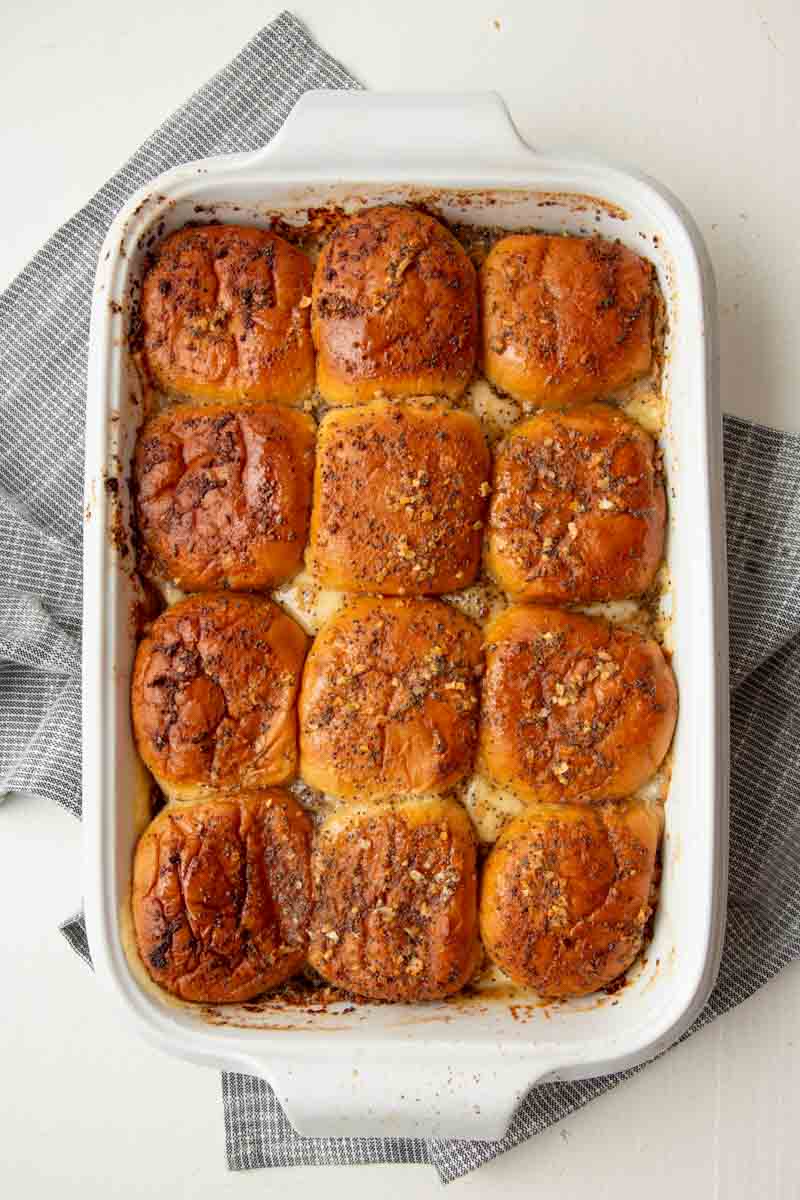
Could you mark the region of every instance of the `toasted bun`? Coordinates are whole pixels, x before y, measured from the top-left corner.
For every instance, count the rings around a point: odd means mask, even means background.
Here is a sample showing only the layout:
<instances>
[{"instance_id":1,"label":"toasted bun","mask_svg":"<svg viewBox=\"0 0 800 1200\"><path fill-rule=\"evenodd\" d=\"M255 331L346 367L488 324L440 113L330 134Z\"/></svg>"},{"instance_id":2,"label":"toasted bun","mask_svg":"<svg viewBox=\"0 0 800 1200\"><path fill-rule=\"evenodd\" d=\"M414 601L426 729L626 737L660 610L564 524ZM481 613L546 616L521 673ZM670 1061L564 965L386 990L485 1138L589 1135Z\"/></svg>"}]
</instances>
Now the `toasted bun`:
<instances>
[{"instance_id":1,"label":"toasted bun","mask_svg":"<svg viewBox=\"0 0 800 1200\"><path fill-rule=\"evenodd\" d=\"M663 553L666 504L659 459L653 440L641 427L608 405L592 404L567 414L541 413L513 428L497 451L488 536L487 566L499 584L516 599L565 604L616 600L640 595L651 585Z\"/></svg>"},{"instance_id":2,"label":"toasted bun","mask_svg":"<svg viewBox=\"0 0 800 1200\"><path fill-rule=\"evenodd\" d=\"M488 626L479 759L481 772L494 782L515 792L522 799L542 802L565 800L597 801L623 797L636 790L657 770L669 748L677 716L677 692L673 674L656 642L638 634L583 615L534 606L514 606L494 618Z\"/></svg>"},{"instance_id":3,"label":"toasted bun","mask_svg":"<svg viewBox=\"0 0 800 1200\"><path fill-rule=\"evenodd\" d=\"M437 999L460 990L473 974L481 957L477 936L476 883L476 841L466 811L454 801L433 798L390 805L344 805L321 828L313 853L314 906L309 953L310 964L330 983L369 999L409 1002Z\"/></svg>"},{"instance_id":4,"label":"toasted bun","mask_svg":"<svg viewBox=\"0 0 800 1200\"><path fill-rule=\"evenodd\" d=\"M653 270L651 264L623 246L600 239L523 234L504 237L494 245L481 270L483 366L489 382L516 399L546 408L601 397L646 373L651 366L653 326Z\"/></svg>"},{"instance_id":5,"label":"toasted bun","mask_svg":"<svg viewBox=\"0 0 800 1200\"><path fill-rule=\"evenodd\" d=\"M245 590L267 589L284 581L301 567L308 527L315 440L315 423L306 415L279 405L241 407L176 405L147 422L138 436L134 466L138 527L151 558L152 575L168 579L185 591L205 591L222 587Z\"/></svg>"},{"instance_id":6,"label":"toasted bun","mask_svg":"<svg viewBox=\"0 0 800 1200\"><path fill-rule=\"evenodd\" d=\"M163 391L200 400L229 401L275 401L295 405L310 397L314 386L314 356L309 319L311 264L303 253L275 234L258 229L227 224L180 229L155 248L154 261L143 280L141 306L144 357L153 382Z\"/></svg>"},{"instance_id":7,"label":"toasted bun","mask_svg":"<svg viewBox=\"0 0 800 1200\"><path fill-rule=\"evenodd\" d=\"M423 594L454 591L472 582L480 565L482 527L488 490L489 454L479 422L471 415L434 402L409 404L380 400L359 408L330 411L321 424L314 487L310 563L321 584L344 590L390 594Z\"/></svg>"},{"instance_id":8,"label":"toasted bun","mask_svg":"<svg viewBox=\"0 0 800 1200\"><path fill-rule=\"evenodd\" d=\"M132 908L138 951L149 974L158 984L185 1000L217 1003L247 1000L286 981L304 965L311 903L310 821L295 800L284 791L274 790L196 804L167 807L147 828L137 846L133 869Z\"/></svg>"},{"instance_id":9,"label":"toasted bun","mask_svg":"<svg viewBox=\"0 0 800 1200\"><path fill-rule=\"evenodd\" d=\"M166 611L153 622L137 650L132 683L132 719L138 751L164 792L173 798L196 799L213 792L233 792L286 782L295 775L297 757L295 703L307 640L301 628L272 602L264 598L224 593L191 596Z\"/></svg>"},{"instance_id":10,"label":"toasted bun","mask_svg":"<svg viewBox=\"0 0 800 1200\"><path fill-rule=\"evenodd\" d=\"M449 605L435 601L362 598L335 615L317 635L305 667L299 705L300 723L301 775L308 785L339 797L381 798L446 790L471 770L478 724L477 681L481 658L481 637L479 629Z\"/></svg>"},{"instance_id":11,"label":"toasted bun","mask_svg":"<svg viewBox=\"0 0 800 1200\"><path fill-rule=\"evenodd\" d=\"M312 330L317 351L317 387L330 404L352 404L383 395L394 397L433 394L456 398L463 393L472 376L477 348L477 288L474 268L462 247L443 225L425 214L402 207L384 206L365 210L339 224L319 257L314 274Z\"/></svg>"},{"instance_id":12,"label":"toasted bun","mask_svg":"<svg viewBox=\"0 0 800 1200\"><path fill-rule=\"evenodd\" d=\"M480 928L487 954L515 983L535 989L542 997L557 998L586 995L613 982L631 965L641 949L644 931L654 903L654 869L663 820L660 807L631 801L597 806L534 804L506 827L485 863L481 887Z\"/></svg>"}]
</instances>

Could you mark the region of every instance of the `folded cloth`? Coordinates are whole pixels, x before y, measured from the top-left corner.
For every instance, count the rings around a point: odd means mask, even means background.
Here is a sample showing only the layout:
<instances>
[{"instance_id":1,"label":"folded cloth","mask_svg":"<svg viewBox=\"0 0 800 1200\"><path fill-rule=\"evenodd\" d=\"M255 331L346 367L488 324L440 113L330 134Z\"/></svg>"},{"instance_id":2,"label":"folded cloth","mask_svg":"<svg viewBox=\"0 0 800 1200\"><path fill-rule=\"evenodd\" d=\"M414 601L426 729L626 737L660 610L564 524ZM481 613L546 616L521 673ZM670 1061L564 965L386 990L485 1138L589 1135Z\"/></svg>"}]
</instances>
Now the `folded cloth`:
<instances>
[{"instance_id":1,"label":"folded cloth","mask_svg":"<svg viewBox=\"0 0 800 1200\"><path fill-rule=\"evenodd\" d=\"M5 569L0 587L0 795L13 789L51 796L78 816L80 809L80 576L82 444L89 307L96 256L114 212L137 187L176 163L216 153L258 148L272 137L300 94L311 87L356 87L356 81L318 47L294 18L285 12L160 128L84 209L53 237L0 299L0 541ZM800 767L796 757L800 711L800 439L726 417L725 446L731 612L732 730L732 811L729 922L719 982L695 1029L749 996L800 951ZM589 1081L540 1085L521 1104L506 1137L492 1144L401 1139L308 1139L293 1132L267 1082L234 1073L222 1076L228 1165L233 1169L300 1164L344 1165L371 1162L431 1163L445 1182L460 1176L554 1123L635 1072L631 1071ZM80 917L61 927L74 948L88 962L89 951Z\"/></svg>"}]
</instances>

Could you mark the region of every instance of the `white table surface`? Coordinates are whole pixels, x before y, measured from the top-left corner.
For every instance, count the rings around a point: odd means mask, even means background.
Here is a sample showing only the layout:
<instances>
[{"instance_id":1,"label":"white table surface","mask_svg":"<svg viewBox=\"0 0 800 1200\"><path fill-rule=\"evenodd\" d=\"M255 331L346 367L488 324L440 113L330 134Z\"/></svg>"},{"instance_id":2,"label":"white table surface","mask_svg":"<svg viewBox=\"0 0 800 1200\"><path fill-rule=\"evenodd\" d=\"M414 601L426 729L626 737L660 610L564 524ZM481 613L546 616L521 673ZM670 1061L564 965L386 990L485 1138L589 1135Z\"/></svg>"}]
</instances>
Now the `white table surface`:
<instances>
[{"instance_id":1,"label":"white table surface","mask_svg":"<svg viewBox=\"0 0 800 1200\"><path fill-rule=\"evenodd\" d=\"M797 206L800 193L800 7L792 0L672 0L668 5L580 0L564 3L407 0L397 3L308 0L294 9L326 47L371 88L448 90L494 87L504 94L522 134L536 147L585 149L605 159L634 163L671 187L693 211L711 250L720 291L723 407L784 428L800 429L800 274ZM289 1200L321 1185L334 1200L413 1190L420 1199L440 1193L433 1169L414 1167L304 1169L228 1174L225 1165L219 1080L216 1073L169 1060L118 1028L94 978L57 933L57 924L80 905L78 822L49 801L15 797L0 806L0 1194L9 1197L238 1197L279 1194ZM800 1039L797 1034L800 968L790 968L755 997L630 1082L534 1140L452 1187L452 1195L575 1196L591 1189L592 1200L689 1196L768 1199L800 1196ZM5 0L0 39L0 287L5 286L50 233L90 197L157 124L279 10L274 4L245 0L223 5L141 0L133 7L94 0Z\"/></svg>"}]
</instances>

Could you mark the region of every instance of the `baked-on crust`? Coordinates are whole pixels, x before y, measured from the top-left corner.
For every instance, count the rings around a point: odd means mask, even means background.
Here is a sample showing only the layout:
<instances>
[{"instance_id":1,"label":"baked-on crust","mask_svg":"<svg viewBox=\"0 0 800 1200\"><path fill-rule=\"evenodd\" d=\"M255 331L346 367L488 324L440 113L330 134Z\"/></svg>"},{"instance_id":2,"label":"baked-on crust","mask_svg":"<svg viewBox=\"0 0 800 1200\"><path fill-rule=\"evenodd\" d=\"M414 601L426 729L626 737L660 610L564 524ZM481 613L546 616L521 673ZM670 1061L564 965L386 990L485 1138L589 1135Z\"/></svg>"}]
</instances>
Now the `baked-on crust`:
<instances>
[{"instance_id":1,"label":"baked-on crust","mask_svg":"<svg viewBox=\"0 0 800 1200\"><path fill-rule=\"evenodd\" d=\"M160 813L142 835L135 854L132 891L132 910L139 954L150 976L161 986L186 1000L214 1003L244 1001L283 983L304 966L311 904L311 827L307 816L292 797L278 789L186 806L171 806Z\"/></svg>"},{"instance_id":2,"label":"baked-on crust","mask_svg":"<svg viewBox=\"0 0 800 1200\"><path fill-rule=\"evenodd\" d=\"M607 805L532 805L505 828L483 867L479 924L487 954L515 983L535 989L542 997L557 998L586 995L613 982L631 965L641 949L644 931L652 910L654 869L663 820L660 806L629 800Z\"/></svg>"},{"instance_id":3,"label":"baked-on crust","mask_svg":"<svg viewBox=\"0 0 800 1200\"><path fill-rule=\"evenodd\" d=\"M473 581L480 566L482 528L488 491L489 453L479 422L470 413L454 410L437 402L412 404L378 400L357 408L330 410L320 427L311 528L310 564L323 585L345 590L389 594L427 594L460 589Z\"/></svg>"},{"instance_id":4,"label":"baked-on crust","mask_svg":"<svg viewBox=\"0 0 800 1200\"><path fill-rule=\"evenodd\" d=\"M299 700L301 773L306 784L339 797L373 799L446 790L470 771L477 739L478 717L477 679L481 662L481 633L475 625L449 605L437 601L361 598L334 616L317 635L306 663Z\"/></svg>"},{"instance_id":5,"label":"baked-on crust","mask_svg":"<svg viewBox=\"0 0 800 1200\"><path fill-rule=\"evenodd\" d=\"M615 408L601 404L590 404L565 414L541 413L516 426L503 441L496 454L487 543L487 564L496 581L516 599L563 604L616 600L640 595L650 587L663 553L666 502L658 452L651 436Z\"/></svg>"},{"instance_id":6,"label":"baked-on crust","mask_svg":"<svg viewBox=\"0 0 800 1200\"><path fill-rule=\"evenodd\" d=\"M656 642L639 634L584 615L531 605L510 607L490 622L486 630L486 668L483 687L479 760L481 773L526 801L597 801L624 797L635 791L658 769L670 745L677 715L677 692L673 674Z\"/></svg>"},{"instance_id":7,"label":"baked-on crust","mask_svg":"<svg viewBox=\"0 0 800 1200\"><path fill-rule=\"evenodd\" d=\"M138 527L152 561L152 575L170 580L185 591L204 591L224 587L241 590L268 589L282 582L301 567L308 528L316 426L309 416L281 405L221 406L185 404L171 407L145 423L137 442L134 466Z\"/></svg>"},{"instance_id":8,"label":"baked-on crust","mask_svg":"<svg viewBox=\"0 0 800 1200\"><path fill-rule=\"evenodd\" d=\"M493 247L481 270L483 366L490 383L517 399L546 408L601 397L647 373L652 358L654 273L651 264L620 244L595 237L587 238L521 234L502 238Z\"/></svg>"},{"instance_id":9,"label":"baked-on crust","mask_svg":"<svg viewBox=\"0 0 800 1200\"><path fill-rule=\"evenodd\" d=\"M265 230L231 225L215 225L177 230L154 249L154 260L142 283L141 311L144 358L154 383L166 393L216 401L275 401L297 406L310 397L314 386L314 355L310 329L311 263L302 252L283 239Z\"/></svg>"},{"instance_id":10,"label":"baked-on crust","mask_svg":"<svg viewBox=\"0 0 800 1200\"><path fill-rule=\"evenodd\" d=\"M399 1002L434 1000L458 991L475 972L480 954L477 933L475 836L464 808L454 801L434 798L391 805L346 805L329 817L318 835L313 854L314 905L308 961L327 981L366 998Z\"/></svg>"},{"instance_id":11,"label":"baked-on crust","mask_svg":"<svg viewBox=\"0 0 800 1200\"><path fill-rule=\"evenodd\" d=\"M334 231L317 261L313 283L312 329L317 353L317 385L324 399L332 404L358 403L382 394L393 397L433 394L456 398L463 393L473 373L478 338L477 287L474 269L462 246L441 223L423 213L397 206L382 206L363 211L343 221Z\"/></svg>"},{"instance_id":12,"label":"baked-on crust","mask_svg":"<svg viewBox=\"0 0 800 1200\"><path fill-rule=\"evenodd\" d=\"M166 795L180 799L202 798L210 793L258 789L290 780L295 774L297 758L295 703L307 640L302 628L267 598L223 593L193 595L170 608L153 622L137 650L132 681L132 716L137 749Z\"/></svg>"}]
</instances>

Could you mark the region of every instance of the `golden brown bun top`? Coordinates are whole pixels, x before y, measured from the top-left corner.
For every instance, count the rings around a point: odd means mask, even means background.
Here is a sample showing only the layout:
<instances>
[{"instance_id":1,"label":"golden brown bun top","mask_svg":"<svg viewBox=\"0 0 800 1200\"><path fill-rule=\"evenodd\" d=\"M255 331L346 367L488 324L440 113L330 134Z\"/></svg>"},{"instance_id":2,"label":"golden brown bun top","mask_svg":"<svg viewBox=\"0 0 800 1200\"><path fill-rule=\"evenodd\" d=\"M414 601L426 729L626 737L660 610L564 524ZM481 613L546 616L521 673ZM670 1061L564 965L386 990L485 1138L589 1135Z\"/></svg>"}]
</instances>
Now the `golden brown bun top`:
<instances>
[{"instance_id":1,"label":"golden brown bun top","mask_svg":"<svg viewBox=\"0 0 800 1200\"><path fill-rule=\"evenodd\" d=\"M474 972L478 959L476 896L476 844L471 824L462 806L450 800L435 799L391 805L344 805L327 820L317 837L313 861L315 904L311 936L310 963L330 982L367 998L409 1002L439 998L459 990Z\"/></svg>"},{"instance_id":2,"label":"golden brown bun top","mask_svg":"<svg viewBox=\"0 0 800 1200\"><path fill-rule=\"evenodd\" d=\"M663 821L661 807L629 800L595 807L545 804L533 805L505 828L484 866L481 902L481 930L489 956L518 984L531 987L545 997L583 996L614 981L629 967L638 953L654 899L654 866Z\"/></svg>"},{"instance_id":3,"label":"golden brown bun top","mask_svg":"<svg viewBox=\"0 0 800 1200\"><path fill-rule=\"evenodd\" d=\"M225 586L241 590L269 588L283 581L301 566L308 527L315 440L315 424L308 415L279 405L240 406L192 405L176 405L149 420L138 435L134 468L139 530L152 559L150 574L168 579L185 591L205 591Z\"/></svg>"},{"instance_id":4,"label":"golden brown bun top","mask_svg":"<svg viewBox=\"0 0 800 1200\"><path fill-rule=\"evenodd\" d=\"M651 264L618 243L595 237L589 238L520 234L502 238L494 245L481 270L484 370L492 383L515 398L548 407L600 397L648 372L651 363L653 327L653 270Z\"/></svg>"},{"instance_id":5,"label":"golden brown bun top","mask_svg":"<svg viewBox=\"0 0 800 1200\"><path fill-rule=\"evenodd\" d=\"M333 405L360 402L382 394L398 397L431 393L456 398L463 392L472 377L477 347L477 288L474 268L462 247L443 225L426 214L403 207L383 206L365 210L343 221L333 233L318 260L314 275L312 328L318 353L318 385L324 398Z\"/></svg>"},{"instance_id":6,"label":"golden brown bun top","mask_svg":"<svg viewBox=\"0 0 800 1200\"><path fill-rule=\"evenodd\" d=\"M438 601L361 598L332 618L317 635L305 667L299 706L301 742L301 774L308 785L341 797L373 798L444 791L470 771L477 737L478 714L477 683L481 659L481 631L452 607Z\"/></svg>"},{"instance_id":7,"label":"golden brown bun top","mask_svg":"<svg viewBox=\"0 0 800 1200\"><path fill-rule=\"evenodd\" d=\"M489 453L479 422L473 415L433 402L402 403L379 400L355 409L329 411L321 425L315 481L311 539L311 565L323 584L344 590L375 591L385 594L424 594L456 590L472 582L479 567L484 513L488 491Z\"/></svg>"},{"instance_id":8,"label":"golden brown bun top","mask_svg":"<svg viewBox=\"0 0 800 1200\"><path fill-rule=\"evenodd\" d=\"M503 588L518 599L567 604L622 599L642 594L651 585L663 553L666 504L659 455L652 437L617 409L604 404L590 404L567 413L541 413L514 427L499 448L496 456L494 489L489 520L489 569Z\"/></svg>"},{"instance_id":9,"label":"golden brown bun top","mask_svg":"<svg viewBox=\"0 0 800 1200\"><path fill-rule=\"evenodd\" d=\"M197 804L167 807L149 826L138 843L134 865L132 908L138 948L147 971L158 984L186 1000L212 1002L243 1001L283 982L303 967L311 905L311 827L307 816L293 798L281 790L270 790Z\"/></svg>"},{"instance_id":10,"label":"golden brown bun top","mask_svg":"<svg viewBox=\"0 0 800 1200\"><path fill-rule=\"evenodd\" d=\"M132 716L139 754L167 794L189 799L212 788L226 791L264 787L288 781L296 773L296 697L307 639L300 627L267 598L226 593L191 596L170 608L154 621L138 648L132 682Z\"/></svg>"},{"instance_id":11,"label":"golden brown bun top","mask_svg":"<svg viewBox=\"0 0 800 1200\"><path fill-rule=\"evenodd\" d=\"M311 267L308 257L285 240L265 230L231 225L212 225L178 230L158 245L142 285L141 310L144 356L153 380L163 391L200 399L274 401L297 405L312 395L314 383L314 358L309 319Z\"/></svg>"},{"instance_id":12,"label":"golden brown bun top","mask_svg":"<svg viewBox=\"0 0 800 1200\"><path fill-rule=\"evenodd\" d=\"M603 800L626 796L642 785L659 767L670 745L677 713L677 693L673 674L656 642L636 633L581 614L528 605L512 606L491 621L486 630L486 657L481 730L481 764L483 772L500 785L509 787L526 801Z\"/></svg>"}]
</instances>

